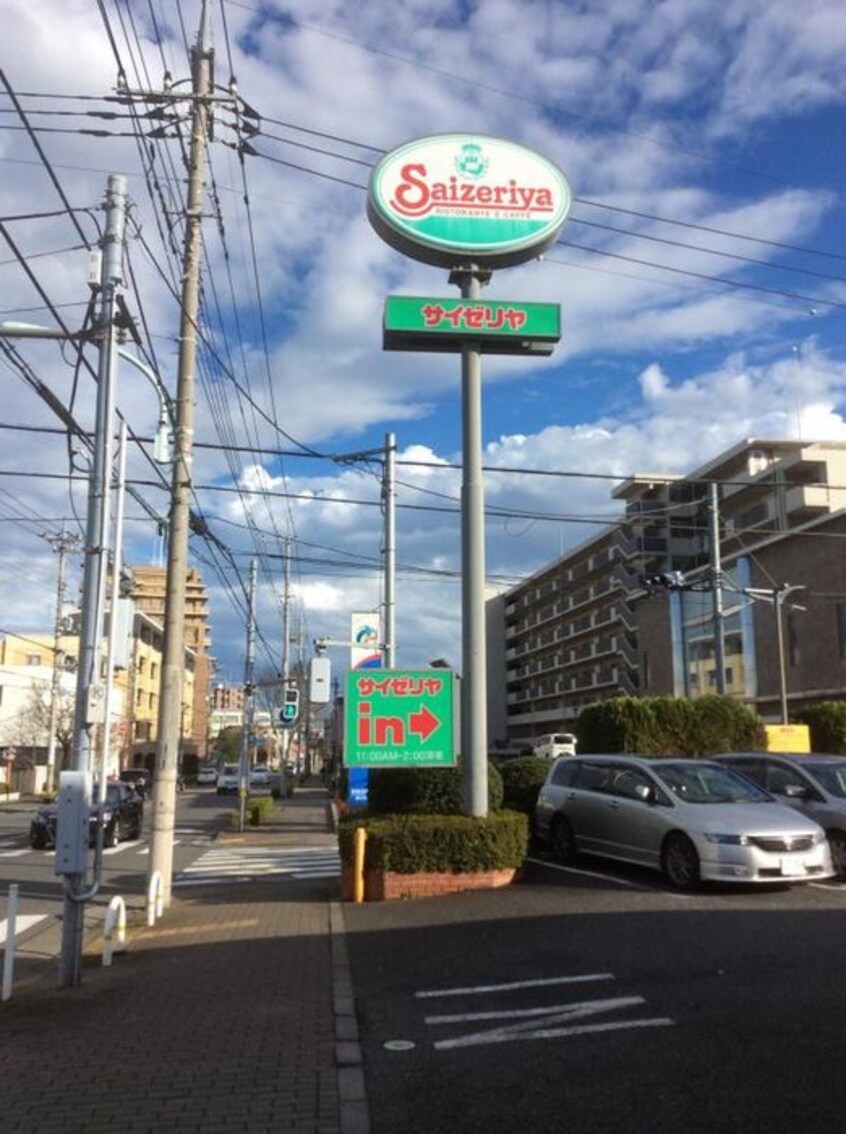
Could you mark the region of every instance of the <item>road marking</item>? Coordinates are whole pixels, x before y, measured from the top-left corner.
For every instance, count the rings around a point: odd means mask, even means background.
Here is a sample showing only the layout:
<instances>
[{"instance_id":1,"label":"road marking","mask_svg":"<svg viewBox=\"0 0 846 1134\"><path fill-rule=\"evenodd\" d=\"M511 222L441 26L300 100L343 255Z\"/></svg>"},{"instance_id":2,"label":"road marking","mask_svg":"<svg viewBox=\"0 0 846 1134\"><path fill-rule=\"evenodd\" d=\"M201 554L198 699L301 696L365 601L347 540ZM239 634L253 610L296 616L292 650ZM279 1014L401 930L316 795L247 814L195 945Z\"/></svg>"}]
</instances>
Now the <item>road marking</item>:
<instances>
[{"instance_id":1,"label":"road marking","mask_svg":"<svg viewBox=\"0 0 846 1134\"><path fill-rule=\"evenodd\" d=\"M601 1014L643 1005L646 1001L639 996L609 998L536 1008L427 1017L424 1022L428 1025L475 1022L486 1020L518 1020L522 1021L487 1030L474 1032L435 1042L434 1047L440 1050L532 1039L553 1039L600 1032L649 1027L672 1026L673 1020L667 1017L641 1017L636 1019L587 1024L573 1024L573 1022Z\"/></svg>"},{"instance_id":2,"label":"road marking","mask_svg":"<svg viewBox=\"0 0 846 1134\"><path fill-rule=\"evenodd\" d=\"M0 850L0 857L5 858L12 858L19 857L28 853L29 853L29 848L22 848L24 849L6 850Z\"/></svg>"},{"instance_id":3,"label":"road marking","mask_svg":"<svg viewBox=\"0 0 846 1134\"><path fill-rule=\"evenodd\" d=\"M433 1042L434 1049L441 1050L533 1039L552 1039L629 1029L673 1026L674 1021L668 1017L639 1017L631 1019L581 1022L595 1016L643 1006L646 1000L639 996L619 996L561 1004L426 1016L423 1022L429 1027L499 1021L501 1026L478 1030ZM419 992L414 995L419 998L483 995L493 993L599 981L616 980L613 973L596 973Z\"/></svg>"},{"instance_id":4,"label":"road marking","mask_svg":"<svg viewBox=\"0 0 846 1134\"><path fill-rule=\"evenodd\" d=\"M422 998L449 996L482 994L500 991L508 991L517 989L553 986L557 985L609 980L615 980L614 974L608 973L594 973L581 975L529 980L525 981L437 990L419 991L415 993L415 997Z\"/></svg>"},{"instance_id":5,"label":"road marking","mask_svg":"<svg viewBox=\"0 0 846 1134\"><path fill-rule=\"evenodd\" d=\"M612 883L623 887L637 890L648 893L665 893L673 897L686 901L692 899L695 895L682 893L672 890L640 884L632 881L599 871L594 871L551 862L533 857L527 857L527 861L546 868Z\"/></svg>"},{"instance_id":6,"label":"road marking","mask_svg":"<svg viewBox=\"0 0 846 1134\"><path fill-rule=\"evenodd\" d=\"M213 848L202 855L193 863L181 871L174 885L215 883L219 884L228 878L233 882L278 876L288 876L296 880L336 878L340 873L340 857L336 848L310 847L257 848L233 846L226 848Z\"/></svg>"},{"instance_id":7,"label":"road marking","mask_svg":"<svg viewBox=\"0 0 846 1134\"><path fill-rule=\"evenodd\" d=\"M47 915L18 915L16 918L16 938L36 924L46 919ZM5 946L7 938L8 928L8 921L5 919L0 922L0 945Z\"/></svg>"}]
</instances>

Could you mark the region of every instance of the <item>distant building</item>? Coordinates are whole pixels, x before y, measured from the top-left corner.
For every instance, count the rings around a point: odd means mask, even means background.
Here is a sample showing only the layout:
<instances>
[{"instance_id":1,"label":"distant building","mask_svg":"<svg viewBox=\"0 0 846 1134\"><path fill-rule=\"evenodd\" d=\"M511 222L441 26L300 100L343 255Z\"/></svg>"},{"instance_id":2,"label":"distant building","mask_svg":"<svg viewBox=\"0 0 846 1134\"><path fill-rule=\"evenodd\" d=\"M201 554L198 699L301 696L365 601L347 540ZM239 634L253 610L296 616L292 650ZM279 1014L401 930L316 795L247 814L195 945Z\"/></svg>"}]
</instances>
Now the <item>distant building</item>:
<instances>
[{"instance_id":1,"label":"distant building","mask_svg":"<svg viewBox=\"0 0 846 1134\"><path fill-rule=\"evenodd\" d=\"M754 707L765 719L780 720L783 699L794 712L819 700L846 696L846 571L843 566L843 538L846 533L846 443L747 439L686 476L642 472L620 483L612 495L626 504L620 520L489 603L489 734L492 740L520 740L568 727L586 704L620 694L696 695L717 691L720 684L715 661L716 627L722 628L724 690ZM715 483L722 580L715 605L710 530ZM668 576L669 586L644 586L645 578Z\"/></svg>"},{"instance_id":2,"label":"distant building","mask_svg":"<svg viewBox=\"0 0 846 1134\"><path fill-rule=\"evenodd\" d=\"M208 718L213 662L210 653L211 639L207 592L198 569L189 569L186 578L185 618L185 644L194 654L194 674L192 718L189 740L185 748L203 760L207 753L209 726ZM131 596L138 610L146 614L163 628L165 619L166 579L166 567L139 566L128 569L132 579Z\"/></svg>"}]
</instances>

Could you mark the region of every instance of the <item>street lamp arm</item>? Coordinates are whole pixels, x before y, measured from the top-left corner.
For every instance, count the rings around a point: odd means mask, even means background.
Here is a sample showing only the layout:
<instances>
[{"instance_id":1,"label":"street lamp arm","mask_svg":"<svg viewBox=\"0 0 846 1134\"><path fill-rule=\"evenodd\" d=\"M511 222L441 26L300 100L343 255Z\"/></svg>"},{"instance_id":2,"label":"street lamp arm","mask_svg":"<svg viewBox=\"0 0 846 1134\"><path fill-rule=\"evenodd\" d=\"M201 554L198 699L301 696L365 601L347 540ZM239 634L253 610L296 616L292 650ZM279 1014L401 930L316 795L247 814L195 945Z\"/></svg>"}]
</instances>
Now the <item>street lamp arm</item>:
<instances>
[{"instance_id":1,"label":"street lamp arm","mask_svg":"<svg viewBox=\"0 0 846 1134\"><path fill-rule=\"evenodd\" d=\"M43 327L39 325L17 322L0 323L0 338L17 338L52 339L67 341L78 341L90 337L90 332L86 331L69 332L56 328Z\"/></svg>"},{"instance_id":2,"label":"street lamp arm","mask_svg":"<svg viewBox=\"0 0 846 1134\"><path fill-rule=\"evenodd\" d=\"M165 464L172 462L172 439L176 426L172 403L169 395L159 375L151 368L126 349L118 346L117 351L121 358L132 364L146 376L155 389L159 399L159 423L154 448L154 457L157 462Z\"/></svg>"}]
</instances>

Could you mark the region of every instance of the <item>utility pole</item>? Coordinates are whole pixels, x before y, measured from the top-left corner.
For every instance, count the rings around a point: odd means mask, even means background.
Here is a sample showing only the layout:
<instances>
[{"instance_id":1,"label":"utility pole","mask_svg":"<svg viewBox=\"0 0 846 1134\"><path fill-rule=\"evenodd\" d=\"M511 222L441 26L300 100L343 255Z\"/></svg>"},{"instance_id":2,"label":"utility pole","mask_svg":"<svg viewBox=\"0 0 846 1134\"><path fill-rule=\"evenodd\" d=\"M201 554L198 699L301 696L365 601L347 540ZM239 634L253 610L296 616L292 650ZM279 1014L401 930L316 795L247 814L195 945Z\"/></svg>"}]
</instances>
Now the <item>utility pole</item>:
<instances>
[{"instance_id":1,"label":"utility pole","mask_svg":"<svg viewBox=\"0 0 846 1134\"><path fill-rule=\"evenodd\" d=\"M153 787L149 877L158 872L162 880L163 905L169 906L171 899L177 773L182 725L182 702L184 682L185 618L190 503L192 482L194 400L199 309L205 157L212 92L212 61L206 4L203 0L197 44L192 50L192 109L183 269L172 484L166 576L164 642L155 770Z\"/></svg>"},{"instance_id":2,"label":"utility pole","mask_svg":"<svg viewBox=\"0 0 846 1134\"><path fill-rule=\"evenodd\" d=\"M384 663L386 668L391 669L395 667L396 649L396 638L395 619L396 611L395 590L396 568L396 479L395 475L396 439L392 432L385 435L385 458L383 492L384 520Z\"/></svg>"},{"instance_id":3,"label":"utility pole","mask_svg":"<svg viewBox=\"0 0 846 1134\"><path fill-rule=\"evenodd\" d=\"M65 571L67 553L78 550L80 541L76 534L68 533L64 527L58 535L46 537L52 548L58 555L56 604L54 627L53 670L52 669L46 780L45 787L48 792L55 791L57 786L56 747L61 689L61 677L64 667L64 653L61 647L61 641L63 633L63 614L66 586Z\"/></svg>"},{"instance_id":4,"label":"utility pole","mask_svg":"<svg viewBox=\"0 0 846 1134\"><path fill-rule=\"evenodd\" d=\"M126 178L114 174L108 179L105 232L101 242L101 262L98 309L95 323L99 354L95 417L95 430L87 510L72 761L74 772L92 771L93 734L100 717L96 705L102 705L101 651L104 599L109 537L109 491L114 448L112 427L115 415L116 344L115 325L118 292L121 285L126 207ZM80 983L84 916L84 874L63 875L65 891L63 906L59 982L67 987Z\"/></svg>"},{"instance_id":5,"label":"utility pole","mask_svg":"<svg viewBox=\"0 0 846 1134\"><path fill-rule=\"evenodd\" d=\"M283 604L281 669L283 696L288 686L290 670L290 615L291 593L290 564L290 536L286 535L284 542L283 567ZM287 761L290 743L291 731L286 728L282 730L281 744L282 754L280 763L284 765Z\"/></svg>"},{"instance_id":6,"label":"utility pole","mask_svg":"<svg viewBox=\"0 0 846 1134\"><path fill-rule=\"evenodd\" d=\"M255 649L255 597L257 573L256 559L251 559L247 613L247 631L244 682L244 699L242 740L239 767L239 809L238 830L243 833L246 822L246 801L248 793L251 758L251 750L254 738L255 718L255 692L254 671Z\"/></svg>"},{"instance_id":7,"label":"utility pole","mask_svg":"<svg viewBox=\"0 0 846 1134\"><path fill-rule=\"evenodd\" d=\"M720 547L718 485L712 481L709 485L709 502L708 507L709 537L712 583L712 598L714 651L716 671L716 689L718 694L725 694L725 658L724 635L723 592Z\"/></svg>"}]
</instances>

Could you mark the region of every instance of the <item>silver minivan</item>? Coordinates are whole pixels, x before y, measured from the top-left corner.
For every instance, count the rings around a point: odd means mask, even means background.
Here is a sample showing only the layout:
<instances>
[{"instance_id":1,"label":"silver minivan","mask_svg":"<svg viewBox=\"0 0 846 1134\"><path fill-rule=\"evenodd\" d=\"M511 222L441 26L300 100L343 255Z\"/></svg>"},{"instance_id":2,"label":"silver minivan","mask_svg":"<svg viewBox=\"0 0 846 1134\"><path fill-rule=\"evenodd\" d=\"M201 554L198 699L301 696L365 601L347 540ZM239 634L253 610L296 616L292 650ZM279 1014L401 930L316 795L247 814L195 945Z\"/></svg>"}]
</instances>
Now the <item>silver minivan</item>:
<instances>
[{"instance_id":1,"label":"silver minivan","mask_svg":"<svg viewBox=\"0 0 846 1134\"><path fill-rule=\"evenodd\" d=\"M719 754L714 759L748 776L766 790L815 821L826 831L835 870L839 876L846 876L846 756L820 754L786 754L759 752Z\"/></svg>"},{"instance_id":2,"label":"silver minivan","mask_svg":"<svg viewBox=\"0 0 846 1134\"><path fill-rule=\"evenodd\" d=\"M581 853L616 859L661 871L677 889L691 889L701 881L748 883L798 882L829 877L834 873L826 834L817 823L775 799L753 781L712 760L616 755L560 758L553 764L539 793L535 813L535 833L565 864Z\"/></svg>"}]
</instances>

